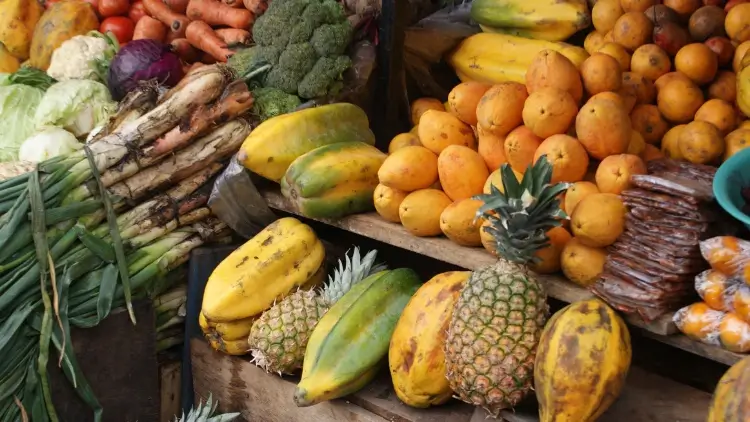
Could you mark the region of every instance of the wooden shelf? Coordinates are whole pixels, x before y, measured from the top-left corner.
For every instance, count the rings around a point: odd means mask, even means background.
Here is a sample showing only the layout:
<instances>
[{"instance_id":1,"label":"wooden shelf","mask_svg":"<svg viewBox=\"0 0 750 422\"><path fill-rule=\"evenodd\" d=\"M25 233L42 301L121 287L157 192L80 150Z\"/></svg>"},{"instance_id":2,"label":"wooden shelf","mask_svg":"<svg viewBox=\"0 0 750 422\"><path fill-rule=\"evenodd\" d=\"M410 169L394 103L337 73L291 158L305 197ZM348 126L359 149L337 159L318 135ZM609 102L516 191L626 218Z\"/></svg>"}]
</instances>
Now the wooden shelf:
<instances>
[{"instance_id":1,"label":"wooden shelf","mask_svg":"<svg viewBox=\"0 0 750 422\"><path fill-rule=\"evenodd\" d=\"M387 371L362 390L344 399L335 400L307 408L297 408L292 401L296 381L293 377L283 378L265 372L251 363L248 358L231 356L214 351L201 339L192 339L191 344L191 355L196 400L205 399L212 393L222 411L240 411L245 421L292 422L476 422L482 421L539 422L534 404L519 407L514 411L503 411L499 419L488 418L485 410L454 400L442 406L426 409L410 408L399 401L394 392ZM599 422L666 421L704 422L707 416L711 395L665 378L651 374L637 367L631 367L626 384L619 398L607 412L600 418Z\"/></svg>"},{"instance_id":2,"label":"wooden shelf","mask_svg":"<svg viewBox=\"0 0 750 422\"><path fill-rule=\"evenodd\" d=\"M418 253L425 256L470 270L474 270L494 263L497 259L482 248L469 248L458 245L442 237L414 237L400 225L386 221L374 213L352 215L338 220L312 219L332 226L397 247ZM696 342L680 334L671 320L671 315L664 316L649 323L634 315L625 316L628 323L644 330L651 338L724 364L730 365L745 356L727 351L721 348ZM540 275L539 279L544 285L549 296L558 300L569 303L587 299L595 296L590 291L572 283L560 275ZM297 210L276 190L265 190L261 192L271 208L301 216Z\"/></svg>"}]
</instances>

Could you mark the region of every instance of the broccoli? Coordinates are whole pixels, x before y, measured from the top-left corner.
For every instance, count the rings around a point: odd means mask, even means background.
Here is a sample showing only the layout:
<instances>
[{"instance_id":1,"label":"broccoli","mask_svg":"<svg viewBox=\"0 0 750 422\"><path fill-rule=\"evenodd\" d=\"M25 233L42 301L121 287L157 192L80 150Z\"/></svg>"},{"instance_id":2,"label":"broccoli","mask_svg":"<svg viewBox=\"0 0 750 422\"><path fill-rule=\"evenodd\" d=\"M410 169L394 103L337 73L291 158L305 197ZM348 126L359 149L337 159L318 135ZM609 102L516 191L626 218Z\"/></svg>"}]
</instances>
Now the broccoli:
<instances>
[{"instance_id":1,"label":"broccoli","mask_svg":"<svg viewBox=\"0 0 750 422\"><path fill-rule=\"evenodd\" d=\"M351 60L344 53L353 36L353 30L345 15L343 7L335 0L274 0L263 15L257 19L253 27L253 37L257 50L253 58L254 65L271 65L271 69L264 75L262 86L277 88L285 93L297 95L305 99L312 99L332 93L342 75L351 65Z\"/></svg>"},{"instance_id":2,"label":"broccoli","mask_svg":"<svg viewBox=\"0 0 750 422\"><path fill-rule=\"evenodd\" d=\"M297 96L288 94L276 88L264 87L252 89L254 99L254 103L252 109L252 113L256 114L263 121L282 114L290 113L300 106L301 102Z\"/></svg>"}]
</instances>

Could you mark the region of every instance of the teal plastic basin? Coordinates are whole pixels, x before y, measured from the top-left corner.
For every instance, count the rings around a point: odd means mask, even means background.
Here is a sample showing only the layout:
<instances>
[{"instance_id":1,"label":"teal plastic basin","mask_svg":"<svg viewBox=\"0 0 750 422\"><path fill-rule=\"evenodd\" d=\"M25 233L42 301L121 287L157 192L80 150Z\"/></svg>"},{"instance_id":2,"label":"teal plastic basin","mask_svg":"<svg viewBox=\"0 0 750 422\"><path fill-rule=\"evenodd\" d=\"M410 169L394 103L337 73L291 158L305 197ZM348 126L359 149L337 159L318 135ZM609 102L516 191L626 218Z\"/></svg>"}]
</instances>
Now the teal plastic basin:
<instances>
[{"instance_id":1,"label":"teal plastic basin","mask_svg":"<svg viewBox=\"0 0 750 422\"><path fill-rule=\"evenodd\" d=\"M750 186L750 148L745 148L731 157L720 166L713 180L713 192L717 202L725 211L741 222L750 229L750 217L741 210L746 201L741 197L741 190L743 187Z\"/></svg>"}]
</instances>

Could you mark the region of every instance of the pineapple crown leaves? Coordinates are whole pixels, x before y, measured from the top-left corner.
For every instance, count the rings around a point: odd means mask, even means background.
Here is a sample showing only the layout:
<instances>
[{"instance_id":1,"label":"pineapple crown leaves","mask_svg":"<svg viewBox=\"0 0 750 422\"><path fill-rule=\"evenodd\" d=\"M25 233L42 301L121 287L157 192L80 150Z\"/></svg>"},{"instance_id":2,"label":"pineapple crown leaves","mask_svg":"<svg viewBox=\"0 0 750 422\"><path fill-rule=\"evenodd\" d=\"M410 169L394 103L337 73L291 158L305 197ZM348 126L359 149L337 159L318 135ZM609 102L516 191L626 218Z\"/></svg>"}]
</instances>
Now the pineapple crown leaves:
<instances>
[{"instance_id":1,"label":"pineapple crown leaves","mask_svg":"<svg viewBox=\"0 0 750 422\"><path fill-rule=\"evenodd\" d=\"M386 265L382 263L376 264L377 250L372 250L365 255L364 258L360 258L360 252L359 248L355 246L351 254L351 259L348 250L345 256L345 262L339 261L339 266L334 269L333 276L329 275L327 285L319 292L326 303L330 306L341 298L353 285L366 278L370 275L387 269Z\"/></svg>"},{"instance_id":2,"label":"pineapple crown leaves","mask_svg":"<svg viewBox=\"0 0 750 422\"><path fill-rule=\"evenodd\" d=\"M219 403L212 400L212 395L211 393L205 403L200 402L197 408L191 409L186 418L183 411L183 413L180 419L175 418L174 422L228 422L232 421L238 417L241 413L232 413L217 415L213 415Z\"/></svg>"},{"instance_id":3,"label":"pineapple crown leaves","mask_svg":"<svg viewBox=\"0 0 750 422\"><path fill-rule=\"evenodd\" d=\"M501 167L501 175L505 194L492 184L489 194L478 195L473 198L485 203L478 209L475 219L484 218L491 224L483 229L494 238L496 249L499 255L512 262L523 264L538 262L535 252L547 246L549 242L546 232L550 229L561 225L561 220L567 218L567 214L561 210L558 196L567 190L570 184L566 183L550 184L552 175L553 167L546 157L542 156L534 164L529 166L520 182L516 178L509 165L505 164Z\"/></svg>"}]
</instances>

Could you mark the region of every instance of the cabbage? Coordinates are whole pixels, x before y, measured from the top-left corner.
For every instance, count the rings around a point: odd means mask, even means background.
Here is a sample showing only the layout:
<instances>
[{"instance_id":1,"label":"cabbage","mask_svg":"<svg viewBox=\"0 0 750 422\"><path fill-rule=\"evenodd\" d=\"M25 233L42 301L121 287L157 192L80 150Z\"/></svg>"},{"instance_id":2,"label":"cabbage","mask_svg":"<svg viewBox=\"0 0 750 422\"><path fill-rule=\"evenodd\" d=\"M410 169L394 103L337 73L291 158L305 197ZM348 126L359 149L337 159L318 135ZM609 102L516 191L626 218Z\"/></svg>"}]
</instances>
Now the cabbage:
<instances>
[{"instance_id":1,"label":"cabbage","mask_svg":"<svg viewBox=\"0 0 750 422\"><path fill-rule=\"evenodd\" d=\"M13 85L0 86L0 162L16 161L19 145L33 133L36 127L34 118L36 110L44 94L42 90L25 85L17 84Z\"/></svg>"},{"instance_id":2,"label":"cabbage","mask_svg":"<svg viewBox=\"0 0 750 422\"><path fill-rule=\"evenodd\" d=\"M68 154L82 148L82 144L80 144L75 136L69 132L61 128L52 126L48 126L40 129L22 143L19 150L19 159L23 161L36 162L41 162L57 156Z\"/></svg>"},{"instance_id":3,"label":"cabbage","mask_svg":"<svg viewBox=\"0 0 750 422\"><path fill-rule=\"evenodd\" d=\"M112 99L106 86L98 82L90 80L69 80L56 83L48 89L37 109L35 117L36 127L51 126L60 126L67 130L77 137L81 137L89 133L97 126L104 124L110 116L116 109L116 103Z\"/></svg>"},{"instance_id":4,"label":"cabbage","mask_svg":"<svg viewBox=\"0 0 750 422\"><path fill-rule=\"evenodd\" d=\"M146 81L154 79L162 85L169 87L175 86L181 80L184 75L179 57L172 51L170 45L149 39L138 39L130 42L121 48L111 63L107 83L115 99L120 100L129 92L135 89L141 81Z\"/></svg>"}]
</instances>

